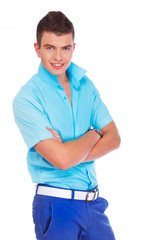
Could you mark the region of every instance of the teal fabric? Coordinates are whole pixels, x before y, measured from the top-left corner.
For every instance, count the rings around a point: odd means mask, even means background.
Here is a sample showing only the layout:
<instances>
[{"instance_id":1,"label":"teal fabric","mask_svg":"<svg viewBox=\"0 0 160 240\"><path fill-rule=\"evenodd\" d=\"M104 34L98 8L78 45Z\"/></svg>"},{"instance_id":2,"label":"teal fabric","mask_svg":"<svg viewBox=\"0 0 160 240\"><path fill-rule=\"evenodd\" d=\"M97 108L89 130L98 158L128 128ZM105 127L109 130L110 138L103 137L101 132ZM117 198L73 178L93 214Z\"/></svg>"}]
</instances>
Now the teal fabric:
<instances>
[{"instance_id":1,"label":"teal fabric","mask_svg":"<svg viewBox=\"0 0 160 240\"><path fill-rule=\"evenodd\" d=\"M72 62L67 70L67 74L69 79L71 88L72 106L71 105L61 84L59 84L57 76L53 75L49 72L40 64L38 73L31 78L20 90L14 99L13 104L13 110L16 123L18 126L25 142L28 147L27 161L28 165L28 169L33 182L48 184L57 187L84 190L93 189L97 184L95 165L94 161L80 164L67 170L63 170L56 168L47 161L38 153L33 148L37 143L45 139L53 138L52 134L45 127L50 127L58 132L64 142L76 139L80 137L92 127L100 129L109 124L112 120L107 108L102 101L98 92L91 80L85 75L86 71L79 67Z\"/></svg>"}]
</instances>

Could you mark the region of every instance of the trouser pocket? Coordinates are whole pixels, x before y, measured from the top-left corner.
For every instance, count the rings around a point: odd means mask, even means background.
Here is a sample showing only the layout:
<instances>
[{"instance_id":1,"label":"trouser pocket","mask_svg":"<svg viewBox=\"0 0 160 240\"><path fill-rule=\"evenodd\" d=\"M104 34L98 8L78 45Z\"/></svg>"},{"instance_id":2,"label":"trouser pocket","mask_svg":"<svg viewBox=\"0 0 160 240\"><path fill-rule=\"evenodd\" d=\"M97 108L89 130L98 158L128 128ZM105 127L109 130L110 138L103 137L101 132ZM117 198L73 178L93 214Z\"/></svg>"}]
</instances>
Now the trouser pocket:
<instances>
[{"instance_id":1,"label":"trouser pocket","mask_svg":"<svg viewBox=\"0 0 160 240\"><path fill-rule=\"evenodd\" d=\"M46 219L44 220L44 224L43 233L44 239L46 239L51 229L53 221L53 207L51 203L50 203L49 207L48 212L46 215ZM46 209L45 210L46 212Z\"/></svg>"},{"instance_id":2,"label":"trouser pocket","mask_svg":"<svg viewBox=\"0 0 160 240\"><path fill-rule=\"evenodd\" d=\"M44 198L43 197L35 196L33 203L33 209L32 214L33 212L33 219L35 226L35 231L37 240L47 240L47 235L48 237L53 221L53 207L51 202Z\"/></svg>"}]
</instances>

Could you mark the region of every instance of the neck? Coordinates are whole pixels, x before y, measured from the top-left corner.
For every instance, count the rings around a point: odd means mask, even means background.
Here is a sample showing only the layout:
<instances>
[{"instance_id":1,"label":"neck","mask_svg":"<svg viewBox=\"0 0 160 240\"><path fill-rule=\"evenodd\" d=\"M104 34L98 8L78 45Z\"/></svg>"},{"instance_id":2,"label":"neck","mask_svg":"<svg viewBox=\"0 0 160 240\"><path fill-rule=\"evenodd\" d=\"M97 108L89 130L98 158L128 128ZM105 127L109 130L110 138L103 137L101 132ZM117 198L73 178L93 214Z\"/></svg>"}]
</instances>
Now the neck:
<instances>
[{"instance_id":1,"label":"neck","mask_svg":"<svg viewBox=\"0 0 160 240\"><path fill-rule=\"evenodd\" d=\"M56 77L58 77L58 81L60 85L62 85L68 82L69 81L67 76L66 71L63 75L59 76Z\"/></svg>"}]
</instances>

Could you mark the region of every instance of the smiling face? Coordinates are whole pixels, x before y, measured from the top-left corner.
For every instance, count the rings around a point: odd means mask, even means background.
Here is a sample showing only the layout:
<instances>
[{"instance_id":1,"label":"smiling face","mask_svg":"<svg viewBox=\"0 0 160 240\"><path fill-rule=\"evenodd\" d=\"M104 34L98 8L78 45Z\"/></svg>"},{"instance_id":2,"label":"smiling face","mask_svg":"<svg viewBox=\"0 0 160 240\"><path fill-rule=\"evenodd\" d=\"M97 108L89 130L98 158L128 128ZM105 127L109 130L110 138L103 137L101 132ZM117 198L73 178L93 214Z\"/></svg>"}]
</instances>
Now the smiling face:
<instances>
[{"instance_id":1,"label":"smiling face","mask_svg":"<svg viewBox=\"0 0 160 240\"><path fill-rule=\"evenodd\" d=\"M37 55L37 56L41 58L41 62L44 68L50 72L52 74L57 76L59 80L63 80L65 77L67 68L69 67L75 47L75 46L72 33L63 34L61 35L57 35L51 32L44 32L42 36L41 42L41 46L39 47L38 43L35 43L34 45Z\"/></svg>"}]
</instances>

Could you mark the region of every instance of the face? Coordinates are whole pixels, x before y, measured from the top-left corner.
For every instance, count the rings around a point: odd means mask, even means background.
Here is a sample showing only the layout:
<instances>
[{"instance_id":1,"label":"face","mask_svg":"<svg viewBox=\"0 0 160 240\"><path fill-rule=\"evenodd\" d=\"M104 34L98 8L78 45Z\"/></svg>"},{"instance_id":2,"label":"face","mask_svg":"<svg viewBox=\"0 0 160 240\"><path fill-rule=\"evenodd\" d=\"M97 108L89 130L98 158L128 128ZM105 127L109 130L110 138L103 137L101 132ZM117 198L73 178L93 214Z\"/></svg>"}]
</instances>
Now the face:
<instances>
[{"instance_id":1,"label":"face","mask_svg":"<svg viewBox=\"0 0 160 240\"><path fill-rule=\"evenodd\" d=\"M57 76L59 79L63 79L65 75L66 70L69 66L70 65L72 56L75 48L75 43L74 45L72 33L64 34L60 36L57 35L51 32L44 32L42 36L41 42L41 46L39 46L36 42L34 45L37 55L37 56L41 58L42 66L52 74Z\"/></svg>"}]
</instances>

